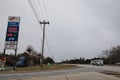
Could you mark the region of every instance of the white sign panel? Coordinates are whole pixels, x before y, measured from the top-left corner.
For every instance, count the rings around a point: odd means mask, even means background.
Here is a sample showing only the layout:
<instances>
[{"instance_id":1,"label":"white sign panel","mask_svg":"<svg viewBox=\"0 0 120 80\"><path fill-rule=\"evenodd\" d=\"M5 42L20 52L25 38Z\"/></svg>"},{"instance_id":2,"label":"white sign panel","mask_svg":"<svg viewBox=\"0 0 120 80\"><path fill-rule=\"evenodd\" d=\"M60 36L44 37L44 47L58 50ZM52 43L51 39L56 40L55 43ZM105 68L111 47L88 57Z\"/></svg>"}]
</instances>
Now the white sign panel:
<instances>
[{"instance_id":1,"label":"white sign panel","mask_svg":"<svg viewBox=\"0 0 120 80\"><path fill-rule=\"evenodd\" d=\"M20 17L14 16L9 16L8 18L8 22L20 22Z\"/></svg>"},{"instance_id":2,"label":"white sign panel","mask_svg":"<svg viewBox=\"0 0 120 80\"><path fill-rule=\"evenodd\" d=\"M16 49L17 47L17 45L5 45L5 49Z\"/></svg>"}]
</instances>

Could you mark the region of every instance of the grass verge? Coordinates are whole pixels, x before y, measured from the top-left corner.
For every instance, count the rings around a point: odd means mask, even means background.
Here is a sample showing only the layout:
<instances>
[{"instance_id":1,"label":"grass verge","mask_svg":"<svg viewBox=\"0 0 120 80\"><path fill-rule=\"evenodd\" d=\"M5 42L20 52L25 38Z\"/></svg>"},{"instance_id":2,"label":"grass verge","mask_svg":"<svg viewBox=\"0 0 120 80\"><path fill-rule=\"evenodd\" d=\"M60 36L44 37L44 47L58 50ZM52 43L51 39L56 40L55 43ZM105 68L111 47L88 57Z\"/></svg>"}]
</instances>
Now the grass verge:
<instances>
[{"instance_id":1,"label":"grass verge","mask_svg":"<svg viewBox=\"0 0 120 80\"><path fill-rule=\"evenodd\" d=\"M33 72L42 71L51 70L55 70L68 69L78 67L74 65L66 65L58 64L54 64L50 66L45 65L44 64L42 69L41 66L34 66L24 67L16 68L16 70L10 70L0 71L0 74L5 73L10 73L23 72Z\"/></svg>"}]
</instances>

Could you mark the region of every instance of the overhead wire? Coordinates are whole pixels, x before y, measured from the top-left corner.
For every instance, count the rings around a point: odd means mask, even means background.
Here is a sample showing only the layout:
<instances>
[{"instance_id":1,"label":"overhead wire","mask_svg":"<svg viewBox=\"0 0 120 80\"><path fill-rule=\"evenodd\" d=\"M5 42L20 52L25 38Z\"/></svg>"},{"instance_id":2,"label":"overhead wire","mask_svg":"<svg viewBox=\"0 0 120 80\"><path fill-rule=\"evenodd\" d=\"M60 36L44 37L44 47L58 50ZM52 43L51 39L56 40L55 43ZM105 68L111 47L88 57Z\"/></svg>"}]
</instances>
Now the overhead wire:
<instances>
[{"instance_id":1,"label":"overhead wire","mask_svg":"<svg viewBox=\"0 0 120 80\"><path fill-rule=\"evenodd\" d=\"M50 47L47 40L46 35L45 37L46 45L48 49L49 54L53 57ZM45 13L46 14L46 18L48 21L48 18L46 6L44 0L43 0L43 4ZM43 18L45 18L43 14L43 12L40 2L40 0L38 0L39 2L40 7L42 15L43 15Z\"/></svg>"},{"instance_id":2,"label":"overhead wire","mask_svg":"<svg viewBox=\"0 0 120 80\"><path fill-rule=\"evenodd\" d=\"M27 0L34 14L36 19L37 19L38 22L39 20L39 19L34 7L31 0Z\"/></svg>"},{"instance_id":3,"label":"overhead wire","mask_svg":"<svg viewBox=\"0 0 120 80\"><path fill-rule=\"evenodd\" d=\"M43 4L45 12L45 14L48 21L48 19L47 8L46 7L45 0L43 0ZM46 37L45 36L46 43L48 47L48 49L50 52L51 55L51 51Z\"/></svg>"},{"instance_id":4,"label":"overhead wire","mask_svg":"<svg viewBox=\"0 0 120 80\"><path fill-rule=\"evenodd\" d=\"M43 3L46 16L46 17L48 21L48 15L46 6L45 1L46 0L43 0Z\"/></svg>"},{"instance_id":5,"label":"overhead wire","mask_svg":"<svg viewBox=\"0 0 120 80\"><path fill-rule=\"evenodd\" d=\"M38 2L40 9L43 20L44 18L42 7L40 1L41 0L38 0Z\"/></svg>"},{"instance_id":6,"label":"overhead wire","mask_svg":"<svg viewBox=\"0 0 120 80\"><path fill-rule=\"evenodd\" d=\"M36 11L37 8L38 12L39 11L34 1L35 0L27 0L36 18L39 23L40 21L40 17L39 19L40 15L39 17L37 12ZM51 58L54 58L51 51L50 47L47 40L46 35L45 37L46 45L48 49L49 54L53 57ZM48 16L46 7L45 2L44 0L43 1L44 8L45 12L46 18L48 21ZM43 20L44 18L43 11L39 0L38 1L38 2L40 9ZM43 33L42 27L41 23L40 26ZM40 14L40 13L39 12L39 14ZM35 8L36 8L36 9L35 9Z\"/></svg>"},{"instance_id":7,"label":"overhead wire","mask_svg":"<svg viewBox=\"0 0 120 80\"><path fill-rule=\"evenodd\" d=\"M40 22L40 20L36 11L34 5L33 6L32 0L27 0L34 14L36 19L37 19L38 22ZM41 29L42 31L42 26L40 24Z\"/></svg>"},{"instance_id":8,"label":"overhead wire","mask_svg":"<svg viewBox=\"0 0 120 80\"><path fill-rule=\"evenodd\" d=\"M38 8L34 0L32 0L32 2L34 6L33 6L35 9L38 16L40 22L40 13Z\"/></svg>"},{"instance_id":9,"label":"overhead wire","mask_svg":"<svg viewBox=\"0 0 120 80\"><path fill-rule=\"evenodd\" d=\"M39 16L40 17L40 13L39 10L37 6L35 3L34 0L32 0L34 5L33 7L35 6L36 9L37 9ZM40 24L41 30L44 31L42 30L42 25ZM40 20L37 21L40 23ZM42 14L43 12L41 12ZM42 16L44 18L43 15ZM41 20L43 20L41 19ZM41 10L42 11L42 10Z\"/></svg>"},{"instance_id":10,"label":"overhead wire","mask_svg":"<svg viewBox=\"0 0 120 80\"><path fill-rule=\"evenodd\" d=\"M48 49L49 54L52 56L53 59L54 57L51 50L47 40L45 36L46 44L46 45Z\"/></svg>"},{"instance_id":11,"label":"overhead wire","mask_svg":"<svg viewBox=\"0 0 120 80\"><path fill-rule=\"evenodd\" d=\"M51 50L46 37L45 36L46 43L49 53L52 57L54 60L54 57ZM45 2L45 0L43 0L43 4L44 8L47 21L48 21L49 17L48 16L47 10Z\"/></svg>"}]
</instances>

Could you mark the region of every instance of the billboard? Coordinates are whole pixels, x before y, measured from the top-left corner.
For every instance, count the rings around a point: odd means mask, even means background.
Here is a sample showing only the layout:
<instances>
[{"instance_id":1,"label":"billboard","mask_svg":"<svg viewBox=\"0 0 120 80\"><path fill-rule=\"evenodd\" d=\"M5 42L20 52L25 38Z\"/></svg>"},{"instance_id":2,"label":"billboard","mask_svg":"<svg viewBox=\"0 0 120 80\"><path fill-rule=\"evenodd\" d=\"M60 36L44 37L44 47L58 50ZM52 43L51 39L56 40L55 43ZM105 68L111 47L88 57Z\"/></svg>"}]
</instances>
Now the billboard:
<instances>
[{"instance_id":1,"label":"billboard","mask_svg":"<svg viewBox=\"0 0 120 80\"><path fill-rule=\"evenodd\" d=\"M17 47L18 38L19 32L19 31L20 17L14 16L9 16L8 19L8 24L6 34L5 45L5 49L16 49Z\"/></svg>"}]
</instances>

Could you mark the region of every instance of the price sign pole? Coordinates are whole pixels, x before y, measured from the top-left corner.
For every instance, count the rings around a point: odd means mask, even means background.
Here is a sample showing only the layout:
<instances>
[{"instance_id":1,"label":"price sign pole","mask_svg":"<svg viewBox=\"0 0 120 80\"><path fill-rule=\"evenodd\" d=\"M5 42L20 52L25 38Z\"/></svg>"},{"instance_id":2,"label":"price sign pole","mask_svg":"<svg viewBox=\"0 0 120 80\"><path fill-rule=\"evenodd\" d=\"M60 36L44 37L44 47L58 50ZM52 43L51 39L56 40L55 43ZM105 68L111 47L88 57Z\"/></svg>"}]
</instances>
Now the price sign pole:
<instances>
[{"instance_id":1,"label":"price sign pole","mask_svg":"<svg viewBox=\"0 0 120 80\"><path fill-rule=\"evenodd\" d=\"M15 52L15 56L13 70L15 70L16 65L15 67L16 63L16 57L17 51L18 39L19 31L20 17L16 16L9 16L8 19L8 24L6 34L5 45L4 54L3 52L5 58L5 56L6 49L13 49Z\"/></svg>"}]
</instances>

